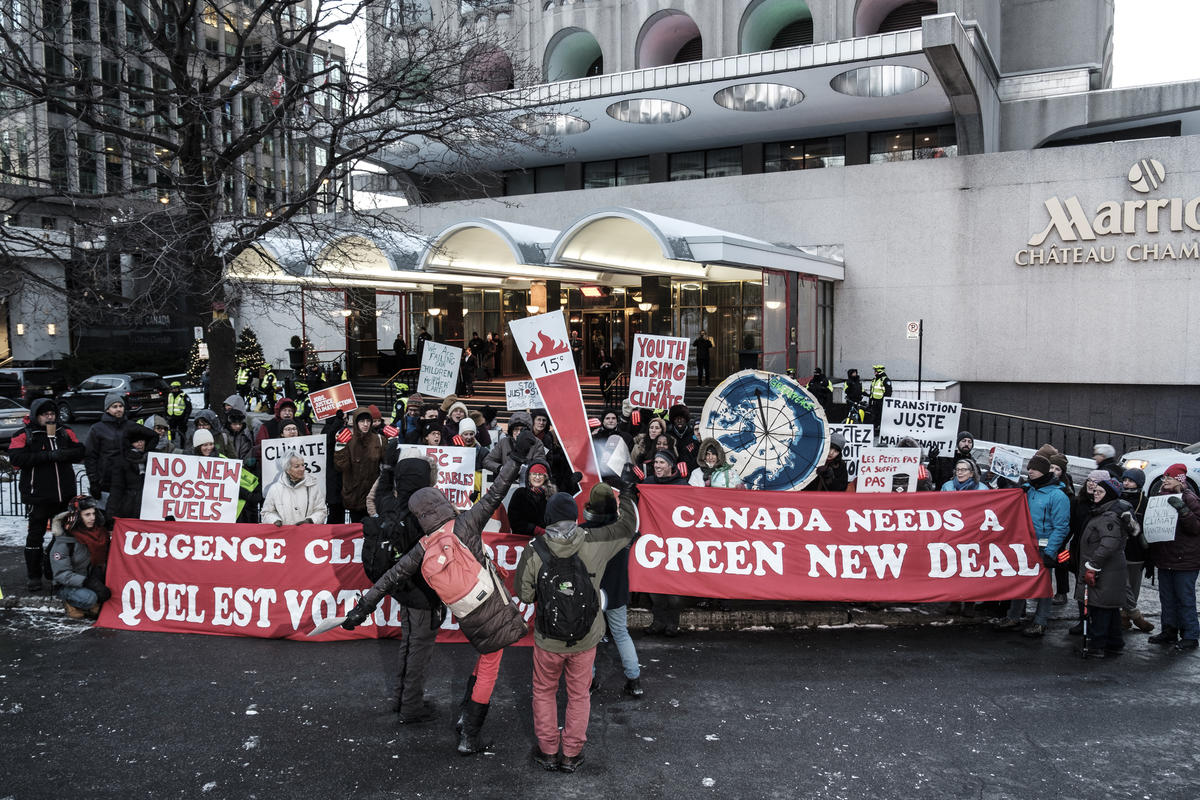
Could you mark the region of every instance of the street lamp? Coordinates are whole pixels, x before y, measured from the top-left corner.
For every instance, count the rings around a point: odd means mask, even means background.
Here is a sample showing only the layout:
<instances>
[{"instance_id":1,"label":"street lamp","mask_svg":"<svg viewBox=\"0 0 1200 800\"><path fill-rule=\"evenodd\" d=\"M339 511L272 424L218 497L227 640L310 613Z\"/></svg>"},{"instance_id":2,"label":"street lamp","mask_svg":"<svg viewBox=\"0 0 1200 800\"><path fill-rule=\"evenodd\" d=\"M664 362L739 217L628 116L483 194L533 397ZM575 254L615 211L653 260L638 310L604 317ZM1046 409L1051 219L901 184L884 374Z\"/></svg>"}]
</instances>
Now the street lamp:
<instances>
[{"instance_id":1,"label":"street lamp","mask_svg":"<svg viewBox=\"0 0 1200 800\"><path fill-rule=\"evenodd\" d=\"M531 304L526 306L527 313L531 315L537 314L540 310L540 306Z\"/></svg>"},{"instance_id":2,"label":"street lamp","mask_svg":"<svg viewBox=\"0 0 1200 800\"><path fill-rule=\"evenodd\" d=\"M431 307L427 309L428 315L435 318L441 315L442 309L438 307Z\"/></svg>"}]
</instances>

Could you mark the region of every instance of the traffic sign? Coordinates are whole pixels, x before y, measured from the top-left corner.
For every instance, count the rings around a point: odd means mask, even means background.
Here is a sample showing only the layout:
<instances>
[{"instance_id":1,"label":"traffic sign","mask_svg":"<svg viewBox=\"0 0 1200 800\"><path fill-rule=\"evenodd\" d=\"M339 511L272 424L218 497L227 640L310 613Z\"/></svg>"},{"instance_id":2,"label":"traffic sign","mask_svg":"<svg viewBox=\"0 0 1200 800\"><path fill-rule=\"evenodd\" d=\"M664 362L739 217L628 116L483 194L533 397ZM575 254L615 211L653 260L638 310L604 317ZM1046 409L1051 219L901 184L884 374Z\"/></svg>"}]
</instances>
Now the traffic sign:
<instances>
[{"instance_id":1,"label":"traffic sign","mask_svg":"<svg viewBox=\"0 0 1200 800\"><path fill-rule=\"evenodd\" d=\"M920 338L921 330L921 321L908 321L906 327L906 338L912 340Z\"/></svg>"}]
</instances>

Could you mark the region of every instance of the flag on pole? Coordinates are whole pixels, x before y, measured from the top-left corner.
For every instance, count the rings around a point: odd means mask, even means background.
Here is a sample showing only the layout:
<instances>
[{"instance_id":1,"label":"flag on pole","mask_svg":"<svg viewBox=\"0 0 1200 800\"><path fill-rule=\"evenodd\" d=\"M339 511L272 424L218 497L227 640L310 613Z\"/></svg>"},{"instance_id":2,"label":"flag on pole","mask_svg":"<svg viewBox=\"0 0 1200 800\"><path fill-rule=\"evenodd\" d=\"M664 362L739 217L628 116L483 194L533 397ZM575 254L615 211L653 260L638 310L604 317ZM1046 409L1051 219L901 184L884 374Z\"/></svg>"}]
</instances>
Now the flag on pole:
<instances>
[{"instance_id":1,"label":"flag on pole","mask_svg":"<svg viewBox=\"0 0 1200 800\"><path fill-rule=\"evenodd\" d=\"M282 73L278 75L278 77L273 89L270 93L270 97L272 106L278 106L282 98L285 87L285 79Z\"/></svg>"}]
</instances>

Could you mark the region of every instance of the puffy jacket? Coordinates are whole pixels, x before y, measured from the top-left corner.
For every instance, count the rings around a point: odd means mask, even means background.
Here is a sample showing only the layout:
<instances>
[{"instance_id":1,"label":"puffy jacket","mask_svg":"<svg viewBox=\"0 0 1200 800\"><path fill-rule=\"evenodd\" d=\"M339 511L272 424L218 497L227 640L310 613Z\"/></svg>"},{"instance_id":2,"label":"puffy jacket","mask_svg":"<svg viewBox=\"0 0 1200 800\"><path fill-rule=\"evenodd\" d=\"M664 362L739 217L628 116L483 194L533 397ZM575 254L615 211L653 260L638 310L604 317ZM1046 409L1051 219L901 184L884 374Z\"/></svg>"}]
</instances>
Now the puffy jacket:
<instances>
[{"instance_id":1,"label":"puffy jacket","mask_svg":"<svg viewBox=\"0 0 1200 800\"><path fill-rule=\"evenodd\" d=\"M706 438L701 441L699 451L699 465L690 474L688 481L690 485L698 487L731 488L745 488L743 482L740 477L727 463L724 450L715 438ZM707 453L711 448L717 453L718 460L716 465L711 469L706 466L706 459ZM843 484L842 492L846 488Z\"/></svg>"},{"instance_id":2,"label":"puffy jacket","mask_svg":"<svg viewBox=\"0 0 1200 800\"><path fill-rule=\"evenodd\" d=\"M1176 524L1176 534L1172 541L1151 543L1150 548L1151 559L1157 567L1180 571L1200 570L1200 499L1186 487L1181 496L1190 514L1180 516Z\"/></svg>"},{"instance_id":3,"label":"puffy jacket","mask_svg":"<svg viewBox=\"0 0 1200 800\"><path fill-rule=\"evenodd\" d=\"M299 483L294 484L285 473L269 490L262 506L261 519L262 523L271 524L280 521L285 525L298 525L306 519L316 524L323 524L328 514L323 483L314 476L306 473Z\"/></svg>"},{"instance_id":4,"label":"puffy jacket","mask_svg":"<svg viewBox=\"0 0 1200 800\"><path fill-rule=\"evenodd\" d=\"M53 437L48 436L45 426L36 425L37 415L53 405L53 401L43 397L32 403L29 420L21 432L14 436L9 447L8 455L13 465L20 469L19 488L22 502L26 504L53 503L65 503L76 495L76 479L72 464L80 462L84 458L85 447L68 427L59 427Z\"/></svg>"},{"instance_id":5,"label":"puffy jacket","mask_svg":"<svg viewBox=\"0 0 1200 800\"><path fill-rule=\"evenodd\" d=\"M154 452L158 437L151 430L149 438L136 429L131 429L126 436L127 444L117 465L114 469L110 494L107 506L108 516L135 519L140 518L142 499L149 453ZM132 442L141 437L147 443L144 453L133 449Z\"/></svg>"},{"instance_id":6,"label":"puffy jacket","mask_svg":"<svg viewBox=\"0 0 1200 800\"><path fill-rule=\"evenodd\" d=\"M605 527L585 530L574 521L569 520L552 523L542 540L554 556L561 558L577 555L583 561L598 597L601 583L608 561L628 545L637 529L638 515L630 492L625 492L620 499L618 520ZM603 613L597 613L587 634L572 646L561 640L545 637L535 628L535 644L548 652L561 653L583 652L596 646L604 634L606 623ZM535 602L537 579L543 562L533 546L525 546L516 571L517 596L525 603Z\"/></svg>"},{"instance_id":7,"label":"puffy jacket","mask_svg":"<svg viewBox=\"0 0 1200 800\"><path fill-rule=\"evenodd\" d=\"M149 441L157 441L158 437L155 432L124 417L116 418L105 412L99 421L92 426L87 436L84 460L85 467L89 480L92 497L99 498L102 492L111 490L114 471L119 468L126 448L126 434L132 429L139 429L138 434Z\"/></svg>"},{"instance_id":8,"label":"puffy jacket","mask_svg":"<svg viewBox=\"0 0 1200 800\"><path fill-rule=\"evenodd\" d=\"M1066 541L1070 531L1070 503L1059 482L1053 481L1037 488L1026 482L1020 487L1025 493L1039 546L1044 554L1052 558L1056 557Z\"/></svg>"},{"instance_id":9,"label":"puffy jacket","mask_svg":"<svg viewBox=\"0 0 1200 800\"><path fill-rule=\"evenodd\" d=\"M50 552L50 560L54 586L79 588L84 585L91 563L90 552L84 544L77 541L66 529L66 521L70 512L63 512L52 518L51 531L54 536Z\"/></svg>"},{"instance_id":10,"label":"puffy jacket","mask_svg":"<svg viewBox=\"0 0 1200 800\"><path fill-rule=\"evenodd\" d=\"M513 440L511 435L505 434L491 448L483 463L483 468L494 473L499 471L508 458L512 450ZM523 424L528 430L532 430L532 420L528 411L517 411L511 416L508 424L510 431L514 423ZM547 456L545 446L539 441L530 452L528 462L532 463L536 459L546 460Z\"/></svg>"},{"instance_id":11,"label":"puffy jacket","mask_svg":"<svg viewBox=\"0 0 1200 800\"><path fill-rule=\"evenodd\" d=\"M1079 556L1078 581L1074 599L1082 601L1085 584L1084 579L1087 563L1098 569L1095 586L1088 588L1088 604L1101 608L1121 608L1124 604L1128 577L1124 553L1125 531L1119 515L1125 509L1118 498L1093 508L1090 518L1079 537Z\"/></svg>"}]
</instances>

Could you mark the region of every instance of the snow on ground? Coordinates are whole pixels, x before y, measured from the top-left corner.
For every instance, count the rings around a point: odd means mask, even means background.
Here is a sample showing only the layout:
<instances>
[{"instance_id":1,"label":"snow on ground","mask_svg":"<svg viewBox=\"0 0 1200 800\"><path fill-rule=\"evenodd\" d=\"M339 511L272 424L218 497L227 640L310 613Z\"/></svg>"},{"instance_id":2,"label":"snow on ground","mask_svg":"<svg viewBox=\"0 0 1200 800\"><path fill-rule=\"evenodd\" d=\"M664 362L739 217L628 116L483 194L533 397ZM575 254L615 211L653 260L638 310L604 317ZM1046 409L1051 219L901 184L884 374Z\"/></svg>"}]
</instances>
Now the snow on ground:
<instances>
[{"instance_id":1,"label":"snow on ground","mask_svg":"<svg viewBox=\"0 0 1200 800\"><path fill-rule=\"evenodd\" d=\"M24 547L28 524L27 519L22 516L0 516L0 546Z\"/></svg>"}]
</instances>

